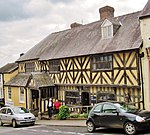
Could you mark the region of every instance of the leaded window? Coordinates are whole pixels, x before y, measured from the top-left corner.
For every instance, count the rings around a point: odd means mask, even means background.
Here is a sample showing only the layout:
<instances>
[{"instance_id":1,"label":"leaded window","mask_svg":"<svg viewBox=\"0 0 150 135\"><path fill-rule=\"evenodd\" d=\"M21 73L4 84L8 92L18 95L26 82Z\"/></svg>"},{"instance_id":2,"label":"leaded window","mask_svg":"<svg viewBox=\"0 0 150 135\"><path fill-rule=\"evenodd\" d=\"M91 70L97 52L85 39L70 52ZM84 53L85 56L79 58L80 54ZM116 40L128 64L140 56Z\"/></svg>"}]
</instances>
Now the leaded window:
<instances>
[{"instance_id":1,"label":"leaded window","mask_svg":"<svg viewBox=\"0 0 150 135\"><path fill-rule=\"evenodd\" d=\"M60 72L60 60L53 60L49 61L49 71L52 72Z\"/></svg>"},{"instance_id":2,"label":"leaded window","mask_svg":"<svg viewBox=\"0 0 150 135\"><path fill-rule=\"evenodd\" d=\"M28 72L34 72L35 70L35 63L33 62L28 62L30 63L26 63L25 66L25 71Z\"/></svg>"},{"instance_id":3,"label":"leaded window","mask_svg":"<svg viewBox=\"0 0 150 135\"><path fill-rule=\"evenodd\" d=\"M93 57L92 66L92 70L111 70L112 68L112 55L96 55L94 56Z\"/></svg>"}]
</instances>

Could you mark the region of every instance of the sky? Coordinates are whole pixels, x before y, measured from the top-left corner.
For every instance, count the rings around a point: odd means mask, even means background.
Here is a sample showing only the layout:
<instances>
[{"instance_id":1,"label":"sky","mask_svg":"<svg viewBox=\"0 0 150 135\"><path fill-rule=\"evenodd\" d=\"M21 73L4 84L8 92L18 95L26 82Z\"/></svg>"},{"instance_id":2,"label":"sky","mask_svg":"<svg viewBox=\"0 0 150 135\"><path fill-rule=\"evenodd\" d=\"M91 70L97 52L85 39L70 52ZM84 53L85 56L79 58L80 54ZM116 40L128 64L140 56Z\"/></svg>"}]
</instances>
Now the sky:
<instances>
[{"instance_id":1,"label":"sky","mask_svg":"<svg viewBox=\"0 0 150 135\"><path fill-rule=\"evenodd\" d=\"M148 0L0 0L0 68L8 63L13 63L19 58L21 53L25 53L34 46L50 34L54 32L61 31L66 29L70 29L70 24L75 22L83 24L83 25L89 23L100 20L99 9L100 8L107 5L114 7L115 11L115 16L118 16L134 12L139 11L143 9Z\"/></svg>"}]
</instances>

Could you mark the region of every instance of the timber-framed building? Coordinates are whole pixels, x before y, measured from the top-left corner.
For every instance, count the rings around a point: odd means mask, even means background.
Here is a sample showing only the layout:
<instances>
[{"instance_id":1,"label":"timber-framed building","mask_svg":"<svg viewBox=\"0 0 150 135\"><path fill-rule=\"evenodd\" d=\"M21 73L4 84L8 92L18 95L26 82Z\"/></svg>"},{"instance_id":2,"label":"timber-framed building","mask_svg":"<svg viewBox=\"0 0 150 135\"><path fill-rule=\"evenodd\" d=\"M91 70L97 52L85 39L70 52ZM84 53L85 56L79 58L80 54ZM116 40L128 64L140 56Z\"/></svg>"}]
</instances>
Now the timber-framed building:
<instances>
[{"instance_id":1,"label":"timber-framed building","mask_svg":"<svg viewBox=\"0 0 150 135\"><path fill-rule=\"evenodd\" d=\"M100 19L99 21L84 25L76 23L71 24L71 29L69 29L51 34L23 55L17 60L19 67L19 74L9 81L5 83L5 92L11 88L12 91L19 89L25 97L23 100L24 106L31 109L39 109L40 113L46 111L46 105L48 97L57 98L62 102L60 103L70 106L88 106L103 101L125 101L134 103L140 108L144 108L144 92L142 64L142 60L144 53L140 50L143 46L142 38L141 34L139 17L140 17L142 11L132 13L116 17L114 17L114 7L106 6L99 9L100 15ZM7 91L5 97L7 101Z\"/></svg>"}]
</instances>

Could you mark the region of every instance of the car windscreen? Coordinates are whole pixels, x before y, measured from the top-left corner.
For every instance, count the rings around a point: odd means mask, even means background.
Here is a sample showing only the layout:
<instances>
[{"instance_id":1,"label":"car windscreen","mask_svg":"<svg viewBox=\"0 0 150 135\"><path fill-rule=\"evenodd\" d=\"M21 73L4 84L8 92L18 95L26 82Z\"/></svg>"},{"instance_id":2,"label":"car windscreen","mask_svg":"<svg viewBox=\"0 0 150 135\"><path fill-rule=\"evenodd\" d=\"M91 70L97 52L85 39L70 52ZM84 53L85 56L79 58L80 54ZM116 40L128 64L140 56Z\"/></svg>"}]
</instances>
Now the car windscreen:
<instances>
[{"instance_id":1,"label":"car windscreen","mask_svg":"<svg viewBox=\"0 0 150 135\"><path fill-rule=\"evenodd\" d=\"M19 114L28 113L30 112L26 109L22 107L16 107L11 109L15 112L13 113Z\"/></svg>"},{"instance_id":2,"label":"car windscreen","mask_svg":"<svg viewBox=\"0 0 150 135\"><path fill-rule=\"evenodd\" d=\"M134 113L139 110L136 108L136 106L128 104L116 104L120 109L122 112L129 112Z\"/></svg>"}]
</instances>

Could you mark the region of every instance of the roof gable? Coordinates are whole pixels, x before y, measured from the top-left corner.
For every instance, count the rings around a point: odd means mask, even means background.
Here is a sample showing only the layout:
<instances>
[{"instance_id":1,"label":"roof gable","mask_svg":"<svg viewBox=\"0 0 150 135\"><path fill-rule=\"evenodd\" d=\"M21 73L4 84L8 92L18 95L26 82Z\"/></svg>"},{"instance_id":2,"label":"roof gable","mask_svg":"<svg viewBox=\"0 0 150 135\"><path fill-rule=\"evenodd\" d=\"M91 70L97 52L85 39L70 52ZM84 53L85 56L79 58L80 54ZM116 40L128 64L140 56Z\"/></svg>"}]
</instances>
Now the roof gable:
<instances>
[{"instance_id":1,"label":"roof gable","mask_svg":"<svg viewBox=\"0 0 150 135\"><path fill-rule=\"evenodd\" d=\"M107 19L105 19L101 26L102 27L104 27L112 25L112 22Z\"/></svg>"}]
</instances>

